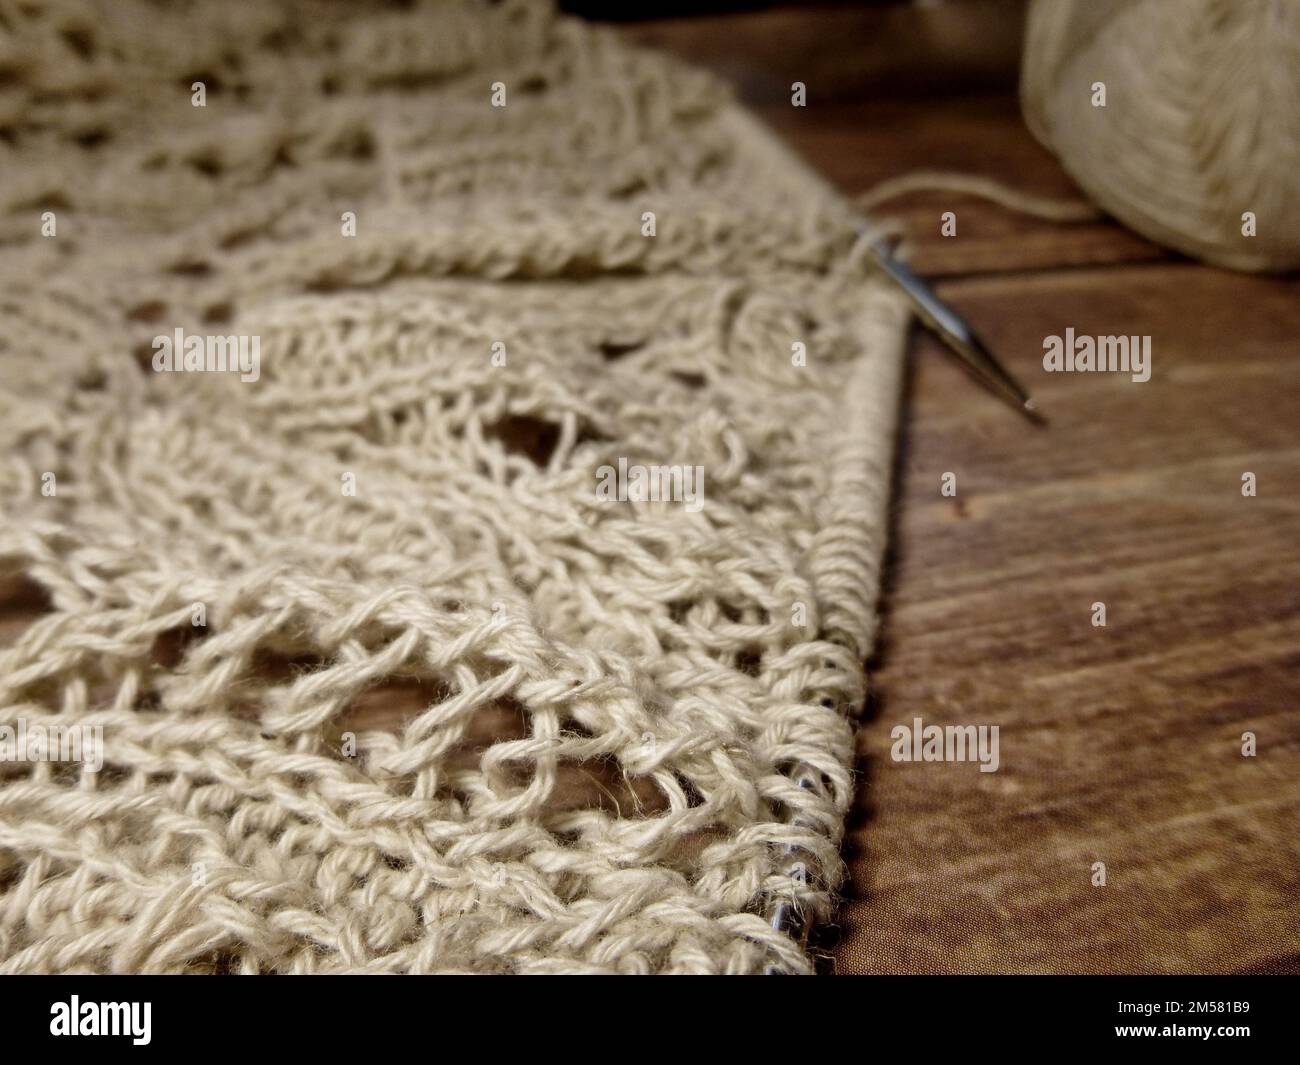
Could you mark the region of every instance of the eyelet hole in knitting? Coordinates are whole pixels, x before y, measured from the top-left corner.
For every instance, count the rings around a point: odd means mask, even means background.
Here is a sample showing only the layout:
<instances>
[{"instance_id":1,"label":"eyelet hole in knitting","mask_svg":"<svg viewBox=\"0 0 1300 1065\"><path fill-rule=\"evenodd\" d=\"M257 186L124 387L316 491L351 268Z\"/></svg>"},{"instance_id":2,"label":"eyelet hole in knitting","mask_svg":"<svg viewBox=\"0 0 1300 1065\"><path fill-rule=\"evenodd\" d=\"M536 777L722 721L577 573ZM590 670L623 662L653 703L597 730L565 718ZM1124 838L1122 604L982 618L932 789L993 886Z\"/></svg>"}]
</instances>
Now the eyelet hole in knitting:
<instances>
[{"instance_id":1,"label":"eyelet hole in knitting","mask_svg":"<svg viewBox=\"0 0 1300 1065\"><path fill-rule=\"evenodd\" d=\"M288 652L259 647L253 654L251 666L251 670L257 674L259 680L270 684L281 683L296 679L301 676L319 671L328 665L328 661L317 653L308 651Z\"/></svg>"},{"instance_id":2,"label":"eyelet hole in knitting","mask_svg":"<svg viewBox=\"0 0 1300 1065\"><path fill-rule=\"evenodd\" d=\"M86 764L79 761L66 761L52 760L41 764L38 772L43 773L49 781L66 788L74 788L79 784Z\"/></svg>"},{"instance_id":3,"label":"eyelet hole in knitting","mask_svg":"<svg viewBox=\"0 0 1300 1065\"><path fill-rule=\"evenodd\" d=\"M266 33L258 42L258 47L276 54L284 55L302 40L297 29L286 26L280 26Z\"/></svg>"},{"instance_id":4,"label":"eyelet hole in knitting","mask_svg":"<svg viewBox=\"0 0 1300 1065\"><path fill-rule=\"evenodd\" d=\"M559 440L560 428L554 423L526 415L508 415L484 428L484 435L499 442L508 453L526 457L538 467L546 466L554 452Z\"/></svg>"},{"instance_id":5,"label":"eyelet hole in knitting","mask_svg":"<svg viewBox=\"0 0 1300 1065\"><path fill-rule=\"evenodd\" d=\"M106 762L94 776L96 792L109 792L116 791L128 782L135 775L135 771L126 766L115 765L111 762ZM69 765L78 770L82 767L75 763L65 762L64 765Z\"/></svg>"},{"instance_id":6,"label":"eyelet hole in knitting","mask_svg":"<svg viewBox=\"0 0 1300 1065\"><path fill-rule=\"evenodd\" d=\"M292 146L287 142L283 142L278 145L272 157L270 166L267 170L273 170L277 168L297 168L298 162L294 156Z\"/></svg>"},{"instance_id":7,"label":"eyelet hole in knitting","mask_svg":"<svg viewBox=\"0 0 1300 1065\"><path fill-rule=\"evenodd\" d=\"M178 78L178 83L186 95L188 95L194 82L203 82L207 95L214 95L220 93L224 87L224 83L214 71L201 70Z\"/></svg>"},{"instance_id":8,"label":"eyelet hole in knitting","mask_svg":"<svg viewBox=\"0 0 1300 1065\"><path fill-rule=\"evenodd\" d=\"M610 755L579 761L561 761L556 768L556 786L546 805L547 813L581 810L600 810L622 818L653 816L668 810L669 800L651 778L628 775L617 760Z\"/></svg>"},{"instance_id":9,"label":"eyelet hole in knitting","mask_svg":"<svg viewBox=\"0 0 1300 1065\"><path fill-rule=\"evenodd\" d=\"M73 209L73 205L70 199L63 193L52 188L39 195L25 199L12 205L10 213L14 215L30 209L61 211L69 211Z\"/></svg>"},{"instance_id":10,"label":"eyelet hole in knitting","mask_svg":"<svg viewBox=\"0 0 1300 1065\"><path fill-rule=\"evenodd\" d=\"M196 958L192 964L186 967L186 972L197 975L228 976L240 975L247 972L254 973L259 971L252 953L243 956L226 951L218 951Z\"/></svg>"},{"instance_id":11,"label":"eyelet hole in knitting","mask_svg":"<svg viewBox=\"0 0 1300 1065\"><path fill-rule=\"evenodd\" d=\"M209 262L202 260L181 260L169 267L168 272L176 276L195 278L202 278L210 276L213 272L213 268Z\"/></svg>"},{"instance_id":12,"label":"eyelet hole in knitting","mask_svg":"<svg viewBox=\"0 0 1300 1065\"><path fill-rule=\"evenodd\" d=\"M454 695L452 688L444 682L436 679L390 678L357 695L335 720L333 730L340 735L347 731L381 731L399 733L414 719L432 707L442 704Z\"/></svg>"},{"instance_id":13,"label":"eyelet hole in knitting","mask_svg":"<svg viewBox=\"0 0 1300 1065\"><path fill-rule=\"evenodd\" d=\"M4 848L0 848L0 897L2 897L18 884L27 866L18 856L17 852Z\"/></svg>"},{"instance_id":14,"label":"eyelet hole in knitting","mask_svg":"<svg viewBox=\"0 0 1300 1065\"><path fill-rule=\"evenodd\" d=\"M641 176L630 179L620 186L610 190L610 195L620 199L628 199L643 193L649 188L646 182Z\"/></svg>"},{"instance_id":15,"label":"eyelet hole in knitting","mask_svg":"<svg viewBox=\"0 0 1300 1065\"><path fill-rule=\"evenodd\" d=\"M232 250L251 242L264 235L259 230L251 228L241 228L233 231L220 240L218 245L221 250Z\"/></svg>"},{"instance_id":16,"label":"eyelet hole in knitting","mask_svg":"<svg viewBox=\"0 0 1300 1065\"><path fill-rule=\"evenodd\" d=\"M204 324L211 325L227 324L234 318L234 309L232 304L228 302L220 302L209 306L204 309L201 320Z\"/></svg>"},{"instance_id":17,"label":"eyelet hole in knitting","mask_svg":"<svg viewBox=\"0 0 1300 1065\"><path fill-rule=\"evenodd\" d=\"M68 47L81 59L86 62L92 61L97 52L97 48L94 34L88 29L84 27L67 27L60 31L60 36Z\"/></svg>"},{"instance_id":18,"label":"eyelet hole in knitting","mask_svg":"<svg viewBox=\"0 0 1300 1065\"><path fill-rule=\"evenodd\" d=\"M670 621L677 626L685 623L690 613L698 604L692 600L676 600L665 603Z\"/></svg>"},{"instance_id":19,"label":"eyelet hole in knitting","mask_svg":"<svg viewBox=\"0 0 1300 1065\"><path fill-rule=\"evenodd\" d=\"M680 772L672 774L686 799L687 808L692 809L700 807L704 804L704 797L689 777Z\"/></svg>"},{"instance_id":20,"label":"eyelet hole in knitting","mask_svg":"<svg viewBox=\"0 0 1300 1065\"><path fill-rule=\"evenodd\" d=\"M164 670L174 670L183 660L190 647L204 638L208 631L206 626L184 625L160 633L155 639L150 655L151 663Z\"/></svg>"},{"instance_id":21,"label":"eyelet hole in knitting","mask_svg":"<svg viewBox=\"0 0 1300 1065\"><path fill-rule=\"evenodd\" d=\"M100 127L93 127L75 134L72 138L73 142L79 147L86 150L92 150L112 140L112 133Z\"/></svg>"},{"instance_id":22,"label":"eyelet hole in knitting","mask_svg":"<svg viewBox=\"0 0 1300 1065\"><path fill-rule=\"evenodd\" d=\"M369 161L375 158L376 148L374 137L368 129L358 127L350 129L335 139L327 150L331 156L359 162Z\"/></svg>"},{"instance_id":23,"label":"eyelet hole in knitting","mask_svg":"<svg viewBox=\"0 0 1300 1065\"><path fill-rule=\"evenodd\" d=\"M124 314L127 321L153 324L161 320L166 310L166 305L161 300L151 300L131 306Z\"/></svg>"},{"instance_id":24,"label":"eyelet hole in knitting","mask_svg":"<svg viewBox=\"0 0 1300 1065\"><path fill-rule=\"evenodd\" d=\"M208 178L215 179L221 176L225 169L224 165L215 148L209 148L185 160L187 164L199 173Z\"/></svg>"},{"instance_id":25,"label":"eyelet hole in knitting","mask_svg":"<svg viewBox=\"0 0 1300 1065\"><path fill-rule=\"evenodd\" d=\"M41 616L53 611L53 603L46 588L23 573L10 576L0 577L0 646L11 644L33 623Z\"/></svg>"},{"instance_id":26,"label":"eyelet hole in knitting","mask_svg":"<svg viewBox=\"0 0 1300 1065\"><path fill-rule=\"evenodd\" d=\"M598 350L607 362L617 361L641 349L644 345L644 341L637 341L629 343L622 343L611 341L606 341L598 345Z\"/></svg>"}]
</instances>

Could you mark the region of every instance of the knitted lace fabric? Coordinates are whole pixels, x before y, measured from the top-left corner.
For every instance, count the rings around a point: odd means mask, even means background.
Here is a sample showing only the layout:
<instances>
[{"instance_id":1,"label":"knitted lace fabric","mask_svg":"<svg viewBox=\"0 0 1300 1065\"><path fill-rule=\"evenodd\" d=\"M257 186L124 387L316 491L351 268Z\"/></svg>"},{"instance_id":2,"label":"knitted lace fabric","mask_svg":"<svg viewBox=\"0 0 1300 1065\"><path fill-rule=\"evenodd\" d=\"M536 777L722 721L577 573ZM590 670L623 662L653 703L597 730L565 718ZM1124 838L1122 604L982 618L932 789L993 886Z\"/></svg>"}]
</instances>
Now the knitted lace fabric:
<instances>
[{"instance_id":1,"label":"knitted lace fabric","mask_svg":"<svg viewBox=\"0 0 1300 1065\"><path fill-rule=\"evenodd\" d=\"M102 726L102 767L9 754L0 764L0 972L803 972L812 964L775 912L824 919L841 869L836 846L851 795L852 713L861 705L883 537L904 312L860 262L844 205L741 112L717 81L537 5L458 5L22 3L0 5L0 509L0 727ZM257 380L226 371L155 372L156 336L258 337ZM702 503L602 499L598 471L620 462L701 467Z\"/></svg>"}]
</instances>

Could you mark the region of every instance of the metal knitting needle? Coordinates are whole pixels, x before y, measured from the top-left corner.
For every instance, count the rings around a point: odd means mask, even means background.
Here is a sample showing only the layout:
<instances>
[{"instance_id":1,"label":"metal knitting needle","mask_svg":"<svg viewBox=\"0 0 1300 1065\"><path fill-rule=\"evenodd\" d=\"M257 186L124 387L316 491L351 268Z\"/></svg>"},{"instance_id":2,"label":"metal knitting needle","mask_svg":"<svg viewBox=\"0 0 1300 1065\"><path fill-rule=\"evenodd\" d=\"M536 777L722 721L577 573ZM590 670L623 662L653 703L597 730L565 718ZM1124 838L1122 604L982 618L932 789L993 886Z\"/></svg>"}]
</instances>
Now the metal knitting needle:
<instances>
[{"instance_id":1,"label":"metal knitting needle","mask_svg":"<svg viewBox=\"0 0 1300 1065\"><path fill-rule=\"evenodd\" d=\"M1046 419L1037 409L1032 399L1019 383L992 354L970 326L938 297L929 286L892 255L888 245L882 240L872 240L868 246L875 264L908 296L920 320L961 358L968 370L990 389L1038 425L1046 425ZM871 231L865 223L859 223L856 228L860 234L869 236Z\"/></svg>"}]
</instances>

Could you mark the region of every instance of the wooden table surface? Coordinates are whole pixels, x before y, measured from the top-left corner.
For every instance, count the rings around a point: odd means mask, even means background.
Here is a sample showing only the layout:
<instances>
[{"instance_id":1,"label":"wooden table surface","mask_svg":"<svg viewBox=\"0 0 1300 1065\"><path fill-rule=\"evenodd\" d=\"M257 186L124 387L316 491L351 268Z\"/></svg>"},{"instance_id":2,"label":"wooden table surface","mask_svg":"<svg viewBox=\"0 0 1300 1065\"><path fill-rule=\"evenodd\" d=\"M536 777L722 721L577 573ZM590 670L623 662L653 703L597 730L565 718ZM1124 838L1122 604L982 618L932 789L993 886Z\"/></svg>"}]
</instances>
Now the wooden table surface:
<instances>
[{"instance_id":1,"label":"wooden table surface","mask_svg":"<svg viewBox=\"0 0 1300 1065\"><path fill-rule=\"evenodd\" d=\"M1232 274L1175 257L1107 221L1073 226L1037 221L962 195L917 192L881 212L908 224L914 268L970 320L1050 415L1050 427L1038 430L973 383L928 333L914 335L897 464L893 532L871 696L859 741L859 794L844 846L850 874L836 923L814 939L826 972L1300 972L1300 300L1296 280ZM656 22L633 30L643 40L717 69L803 155L850 195L911 169L948 170L991 176L1032 193L1075 197L1074 185L1021 123L1014 82L1019 5L988 2L936 9L780 11ZM1046 374L1041 364L1045 336L1078 333L1151 335L1153 374L1146 384L1115 374ZM927 724L1000 726L1000 770L985 774L974 764L893 762L890 729L919 717ZM808 107L790 106L791 81L806 82ZM956 212L958 236L940 236L940 213ZM1256 474L1258 495L1242 496L1242 473ZM944 473L956 474L956 497L940 494ZM1106 627L1093 626L1093 603L1106 603ZM1244 732L1256 734L1257 755L1242 756Z\"/></svg>"}]
</instances>

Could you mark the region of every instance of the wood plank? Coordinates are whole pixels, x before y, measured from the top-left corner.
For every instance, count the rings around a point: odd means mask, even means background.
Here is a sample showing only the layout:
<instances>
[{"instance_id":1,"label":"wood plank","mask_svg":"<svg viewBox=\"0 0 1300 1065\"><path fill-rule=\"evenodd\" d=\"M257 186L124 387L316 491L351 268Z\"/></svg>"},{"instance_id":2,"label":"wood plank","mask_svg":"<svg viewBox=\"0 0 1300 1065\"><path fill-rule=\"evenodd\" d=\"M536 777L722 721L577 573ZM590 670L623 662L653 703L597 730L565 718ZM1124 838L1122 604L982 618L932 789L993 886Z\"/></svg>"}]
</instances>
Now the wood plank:
<instances>
[{"instance_id":1,"label":"wood plank","mask_svg":"<svg viewBox=\"0 0 1300 1065\"><path fill-rule=\"evenodd\" d=\"M1171 264L949 283L940 291L961 305L1043 403L1052 425L1037 432L971 385L930 337L918 341L898 476L898 510L871 715L860 735L862 785L846 848L852 879L837 927L821 939L839 972L1153 972L1300 971L1300 586L1300 445L1294 436L1300 404L1300 306L1293 281L1235 275L1195 265ZM1046 374L1040 366L1042 338L1068 325L1083 334L1127 329L1152 336L1152 379L1142 384L1111 374ZM986 775L972 765L900 763L890 759L891 728L917 718L937 725L1000 725L1001 767ZM1257 474L1259 496L1241 496L1243 471ZM1107 603L1107 627L1091 625L1091 603ZM958 497L941 497L941 476L956 473ZM1258 735L1258 757L1240 754L1245 731ZM1091 885L1093 861L1107 863L1107 886Z\"/></svg>"}]
</instances>

